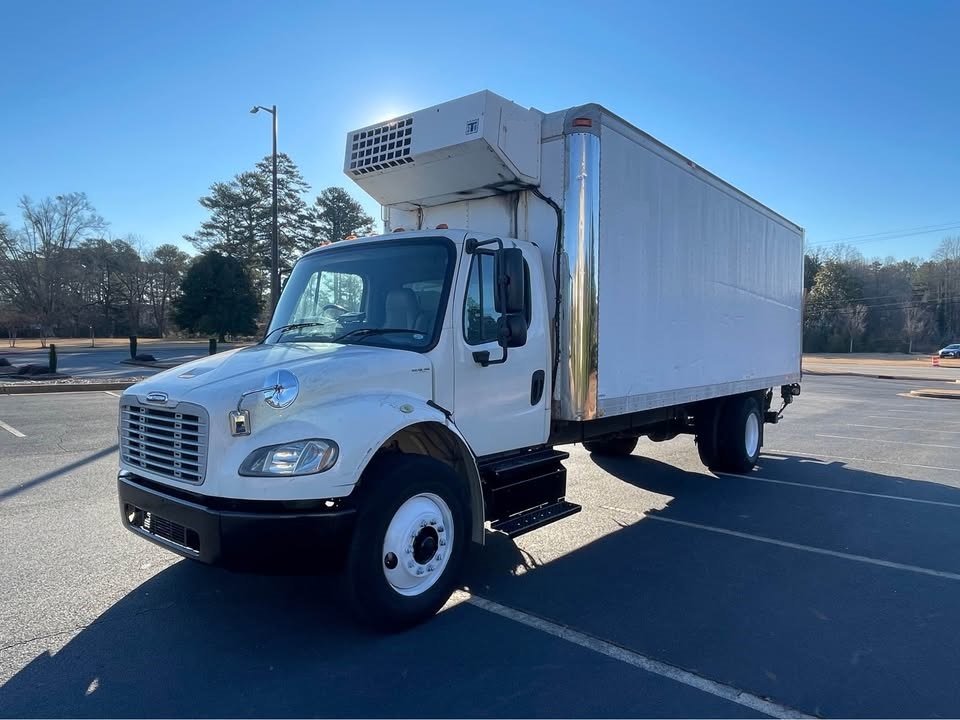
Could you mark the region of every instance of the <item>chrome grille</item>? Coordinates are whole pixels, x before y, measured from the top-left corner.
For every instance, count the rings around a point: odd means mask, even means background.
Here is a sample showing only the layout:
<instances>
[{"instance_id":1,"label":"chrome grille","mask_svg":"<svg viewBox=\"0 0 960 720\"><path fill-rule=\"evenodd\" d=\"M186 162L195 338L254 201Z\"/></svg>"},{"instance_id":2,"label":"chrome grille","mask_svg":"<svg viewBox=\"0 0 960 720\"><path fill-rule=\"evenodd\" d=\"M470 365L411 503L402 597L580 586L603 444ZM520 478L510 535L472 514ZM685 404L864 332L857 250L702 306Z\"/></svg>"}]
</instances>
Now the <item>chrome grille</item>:
<instances>
[{"instance_id":1,"label":"chrome grille","mask_svg":"<svg viewBox=\"0 0 960 720\"><path fill-rule=\"evenodd\" d=\"M207 450L208 423L206 413L199 407L181 404L173 408L152 407L134 403L121 407L120 435L122 460L151 476L196 484L202 483L205 475Z\"/></svg>"}]
</instances>

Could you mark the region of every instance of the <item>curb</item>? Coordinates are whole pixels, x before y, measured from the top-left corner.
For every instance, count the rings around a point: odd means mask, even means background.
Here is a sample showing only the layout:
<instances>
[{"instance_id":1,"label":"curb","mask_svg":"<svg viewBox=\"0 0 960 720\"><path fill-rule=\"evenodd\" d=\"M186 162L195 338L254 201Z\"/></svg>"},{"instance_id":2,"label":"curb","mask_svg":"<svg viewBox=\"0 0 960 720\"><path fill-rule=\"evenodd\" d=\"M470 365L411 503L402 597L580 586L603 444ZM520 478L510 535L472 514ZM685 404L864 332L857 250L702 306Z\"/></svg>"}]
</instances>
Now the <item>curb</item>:
<instances>
[{"instance_id":1,"label":"curb","mask_svg":"<svg viewBox=\"0 0 960 720\"><path fill-rule=\"evenodd\" d=\"M90 392L120 390L125 390L140 380L135 381L90 383L75 383L24 385L0 385L0 395L30 394L68 392Z\"/></svg>"},{"instance_id":2,"label":"curb","mask_svg":"<svg viewBox=\"0 0 960 720\"><path fill-rule=\"evenodd\" d=\"M118 364L123 364L148 368L161 370L166 369L171 369L179 366L185 363L166 363L158 361L159 362L147 362L131 360L121 360Z\"/></svg>"},{"instance_id":3,"label":"curb","mask_svg":"<svg viewBox=\"0 0 960 720\"><path fill-rule=\"evenodd\" d=\"M943 391L935 389L920 389L918 390L911 390L909 394L912 396L917 397L945 399L951 399L960 400L960 391Z\"/></svg>"},{"instance_id":4,"label":"curb","mask_svg":"<svg viewBox=\"0 0 960 720\"><path fill-rule=\"evenodd\" d=\"M907 376L868 373L846 372L819 371L803 369L803 375L820 376L836 376L863 377L875 379L927 382L942 382L951 383L960 382L951 378L946 378Z\"/></svg>"}]
</instances>

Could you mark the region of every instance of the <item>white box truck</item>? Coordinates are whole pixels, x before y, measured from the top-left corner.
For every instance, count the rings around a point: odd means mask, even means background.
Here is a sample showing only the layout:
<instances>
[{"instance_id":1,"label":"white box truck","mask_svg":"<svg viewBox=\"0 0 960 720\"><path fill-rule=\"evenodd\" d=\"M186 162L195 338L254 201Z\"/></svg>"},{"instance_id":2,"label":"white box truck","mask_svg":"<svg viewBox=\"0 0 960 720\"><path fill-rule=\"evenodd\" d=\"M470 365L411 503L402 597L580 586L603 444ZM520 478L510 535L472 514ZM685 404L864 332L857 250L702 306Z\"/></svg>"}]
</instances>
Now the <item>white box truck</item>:
<instances>
[{"instance_id":1,"label":"white box truck","mask_svg":"<svg viewBox=\"0 0 960 720\"><path fill-rule=\"evenodd\" d=\"M551 113L521 107L489 92L481 92L348 133L343 171L383 206L384 234L338 242L303 255L292 271L262 343L170 369L128 389L120 402L119 502L123 522L130 530L187 558L223 565L294 549L317 558L343 558L349 603L365 621L387 630L409 626L435 613L451 595L469 545L483 543L487 531L518 535L579 511L566 497L565 453L555 447L579 442L596 454L629 455L642 435L658 441L693 433L703 463L716 471L747 472L758 460L765 423L775 423L800 389L803 229L606 110L593 104Z\"/></svg>"}]
</instances>

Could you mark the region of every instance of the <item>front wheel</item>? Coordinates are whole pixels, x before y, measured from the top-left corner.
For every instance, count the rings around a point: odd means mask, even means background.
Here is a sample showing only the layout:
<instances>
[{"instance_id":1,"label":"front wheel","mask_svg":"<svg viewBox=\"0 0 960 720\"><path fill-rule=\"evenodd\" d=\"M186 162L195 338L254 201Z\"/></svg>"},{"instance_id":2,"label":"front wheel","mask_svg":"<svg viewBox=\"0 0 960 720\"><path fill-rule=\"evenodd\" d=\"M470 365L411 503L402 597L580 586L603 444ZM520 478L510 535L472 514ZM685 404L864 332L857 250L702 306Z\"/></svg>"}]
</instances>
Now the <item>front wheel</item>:
<instances>
[{"instance_id":1,"label":"front wheel","mask_svg":"<svg viewBox=\"0 0 960 720\"><path fill-rule=\"evenodd\" d=\"M471 536L471 520L466 484L449 466L426 456L401 455L383 458L364 475L361 488L361 505L347 561L347 593L351 608L360 621L379 630L396 631L410 627L434 615L449 598L455 588Z\"/></svg>"}]
</instances>

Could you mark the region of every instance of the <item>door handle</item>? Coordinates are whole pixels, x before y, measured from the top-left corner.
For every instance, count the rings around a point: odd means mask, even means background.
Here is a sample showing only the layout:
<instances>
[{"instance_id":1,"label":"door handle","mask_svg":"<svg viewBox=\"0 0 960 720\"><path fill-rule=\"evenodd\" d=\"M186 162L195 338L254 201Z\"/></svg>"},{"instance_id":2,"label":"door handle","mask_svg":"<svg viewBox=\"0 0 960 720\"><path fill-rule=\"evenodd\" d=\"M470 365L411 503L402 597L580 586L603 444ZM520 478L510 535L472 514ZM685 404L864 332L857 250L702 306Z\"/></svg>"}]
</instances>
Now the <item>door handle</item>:
<instances>
[{"instance_id":1,"label":"door handle","mask_svg":"<svg viewBox=\"0 0 960 720\"><path fill-rule=\"evenodd\" d=\"M538 370L533 373L531 384L530 404L533 406L537 405L540 401L543 394L545 382L545 370Z\"/></svg>"}]
</instances>

